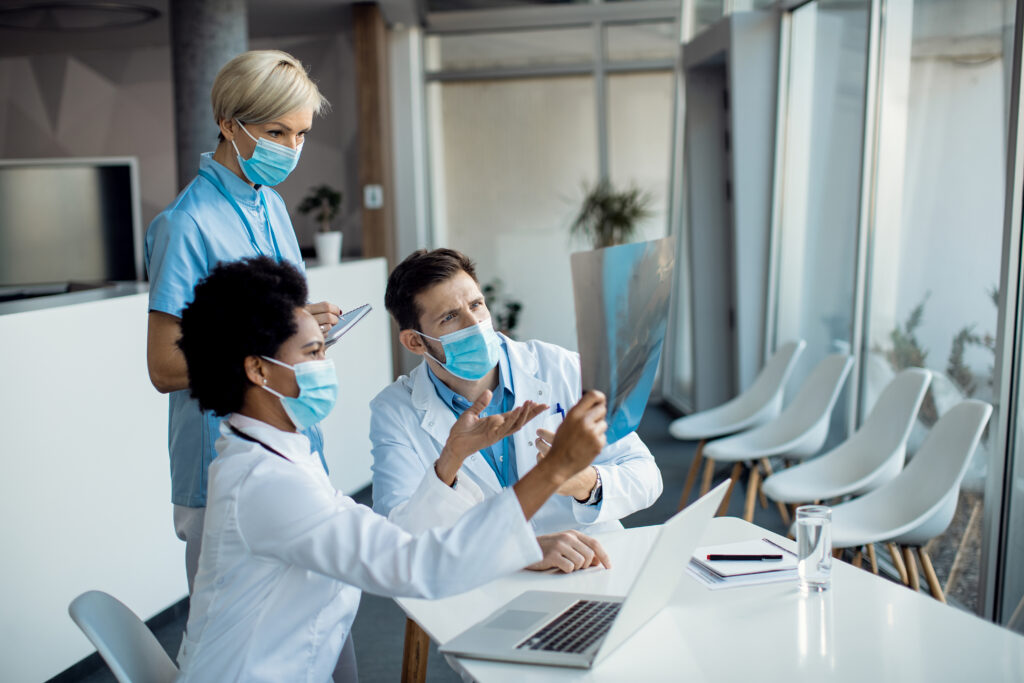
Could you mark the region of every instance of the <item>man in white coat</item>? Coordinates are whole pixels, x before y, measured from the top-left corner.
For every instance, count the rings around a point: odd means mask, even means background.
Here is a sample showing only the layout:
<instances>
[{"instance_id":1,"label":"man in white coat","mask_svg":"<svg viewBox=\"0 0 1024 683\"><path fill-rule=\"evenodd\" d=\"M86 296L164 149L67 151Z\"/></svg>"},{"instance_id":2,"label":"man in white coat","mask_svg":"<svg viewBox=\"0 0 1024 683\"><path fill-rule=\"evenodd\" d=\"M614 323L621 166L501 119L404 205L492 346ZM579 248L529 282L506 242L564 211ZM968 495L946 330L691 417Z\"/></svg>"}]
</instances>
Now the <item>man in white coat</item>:
<instances>
[{"instance_id":1,"label":"man in white coat","mask_svg":"<svg viewBox=\"0 0 1024 683\"><path fill-rule=\"evenodd\" d=\"M564 414L582 395L578 354L541 341L518 342L494 331L472 260L455 250L416 251L395 268L389 278L384 304L399 325L402 346L424 359L420 365L379 393L371 403L374 509L413 533L430 528L450 526L471 507L511 486L536 465ZM590 534L621 529L620 518L651 505L662 492L662 478L650 451L634 432L607 446L591 465L565 483L531 520L544 556L529 568L539 570L554 568L567 572L598 564L611 565L602 547Z\"/></svg>"}]
</instances>

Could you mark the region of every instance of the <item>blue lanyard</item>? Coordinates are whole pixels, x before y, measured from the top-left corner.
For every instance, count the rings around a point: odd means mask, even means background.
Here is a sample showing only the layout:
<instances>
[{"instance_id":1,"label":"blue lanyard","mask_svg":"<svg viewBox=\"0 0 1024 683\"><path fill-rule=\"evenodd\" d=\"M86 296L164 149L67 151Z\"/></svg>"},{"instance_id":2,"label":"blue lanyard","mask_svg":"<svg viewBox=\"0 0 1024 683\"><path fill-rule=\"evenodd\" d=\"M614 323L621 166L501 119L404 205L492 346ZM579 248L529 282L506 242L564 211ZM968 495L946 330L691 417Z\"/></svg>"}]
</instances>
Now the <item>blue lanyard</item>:
<instances>
[{"instance_id":1,"label":"blue lanyard","mask_svg":"<svg viewBox=\"0 0 1024 683\"><path fill-rule=\"evenodd\" d=\"M493 471L501 486L505 489L512 484L512 465L509 450L509 440L513 437L509 436L501 440L502 456L500 463L494 459L494 449L497 444L493 445L487 449L482 449L484 459ZM508 396L502 384L494 390L502 392L502 398L501 413L507 412L511 409L508 405ZM444 402L457 419L462 414L452 405ZM485 452L491 453L489 457Z\"/></svg>"},{"instance_id":2,"label":"blue lanyard","mask_svg":"<svg viewBox=\"0 0 1024 683\"><path fill-rule=\"evenodd\" d=\"M211 183L229 203L239 217L246 229L252 246L258 255L264 255L256 239L255 233L249 221L235 200L217 178L204 170L199 170L198 174ZM283 258L270 220L269 210L266 204L263 192L257 191L267 219L268 230L277 261L282 262Z\"/></svg>"}]
</instances>

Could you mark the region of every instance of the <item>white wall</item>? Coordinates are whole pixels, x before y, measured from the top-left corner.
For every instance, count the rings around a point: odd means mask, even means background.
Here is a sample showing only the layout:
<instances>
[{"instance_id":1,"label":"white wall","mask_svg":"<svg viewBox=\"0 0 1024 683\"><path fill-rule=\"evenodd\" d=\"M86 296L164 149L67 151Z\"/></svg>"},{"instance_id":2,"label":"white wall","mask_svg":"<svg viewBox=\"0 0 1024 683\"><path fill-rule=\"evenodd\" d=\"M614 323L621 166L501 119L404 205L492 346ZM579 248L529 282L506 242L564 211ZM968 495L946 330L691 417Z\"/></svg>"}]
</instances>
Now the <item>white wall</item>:
<instances>
[{"instance_id":1,"label":"white wall","mask_svg":"<svg viewBox=\"0 0 1024 683\"><path fill-rule=\"evenodd\" d=\"M67 605L77 595L92 588L110 592L146 620L185 596L184 545L173 535L167 448L167 399L149 385L145 357L147 294L0 316L0 452L5 472L0 481L0 515L4 519L0 584L5 585L4 608L0 613L0 677L5 681L47 680L94 650L67 615ZM332 350L342 387L337 408L324 423L327 456L333 484L349 494L370 483L369 400L391 380L390 335L382 300L387 267L381 258L310 270L311 294L349 308L368 301L375 309Z\"/></svg>"},{"instance_id":2,"label":"white wall","mask_svg":"<svg viewBox=\"0 0 1024 683\"><path fill-rule=\"evenodd\" d=\"M524 304L516 334L521 339L539 338L572 349L577 349L570 258L571 252L592 249L590 242L570 236L569 228L583 199L583 183L593 184L598 175L595 87L592 76L488 80L429 84L428 90L430 122L435 245L460 249L475 259L482 284L499 277L508 296ZM671 136L672 74L667 73L619 75L609 78L611 178L621 188L635 182L654 196L653 217L641 227L641 239L656 239L666 235L665 205Z\"/></svg>"}]
</instances>

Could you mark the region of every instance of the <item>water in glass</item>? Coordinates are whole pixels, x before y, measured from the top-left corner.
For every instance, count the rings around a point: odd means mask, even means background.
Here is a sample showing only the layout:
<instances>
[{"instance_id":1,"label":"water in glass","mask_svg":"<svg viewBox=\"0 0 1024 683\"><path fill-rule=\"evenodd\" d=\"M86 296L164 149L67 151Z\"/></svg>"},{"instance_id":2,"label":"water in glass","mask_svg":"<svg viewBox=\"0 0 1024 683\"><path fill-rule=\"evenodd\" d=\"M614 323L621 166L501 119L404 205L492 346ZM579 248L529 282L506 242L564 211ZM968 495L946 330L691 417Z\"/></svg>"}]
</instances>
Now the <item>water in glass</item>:
<instances>
[{"instance_id":1,"label":"water in glass","mask_svg":"<svg viewBox=\"0 0 1024 683\"><path fill-rule=\"evenodd\" d=\"M831 541L830 526L831 510L823 506L806 506L797 509L798 573L801 589L806 592L827 590L830 584L831 556Z\"/></svg>"}]
</instances>

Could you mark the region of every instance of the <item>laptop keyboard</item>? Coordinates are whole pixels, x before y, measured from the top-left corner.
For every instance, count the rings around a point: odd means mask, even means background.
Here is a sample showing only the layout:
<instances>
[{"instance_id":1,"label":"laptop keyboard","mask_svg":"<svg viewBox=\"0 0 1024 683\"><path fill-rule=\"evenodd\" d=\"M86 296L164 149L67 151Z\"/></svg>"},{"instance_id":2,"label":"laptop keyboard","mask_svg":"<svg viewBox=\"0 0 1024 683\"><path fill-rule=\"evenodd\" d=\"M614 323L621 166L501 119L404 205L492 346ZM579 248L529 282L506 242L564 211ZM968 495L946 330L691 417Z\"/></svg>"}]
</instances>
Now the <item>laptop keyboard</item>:
<instances>
[{"instance_id":1,"label":"laptop keyboard","mask_svg":"<svg viewBox=\"0 0 1024 683\"><path fill-rule=\"evenodd\" d=\"M516 648L569 653L579 653L584 651L607 633L621 606L622 602L613 602L586 600L579 600L554 620L536 632Z\"/></svg>"}]
</instances>

